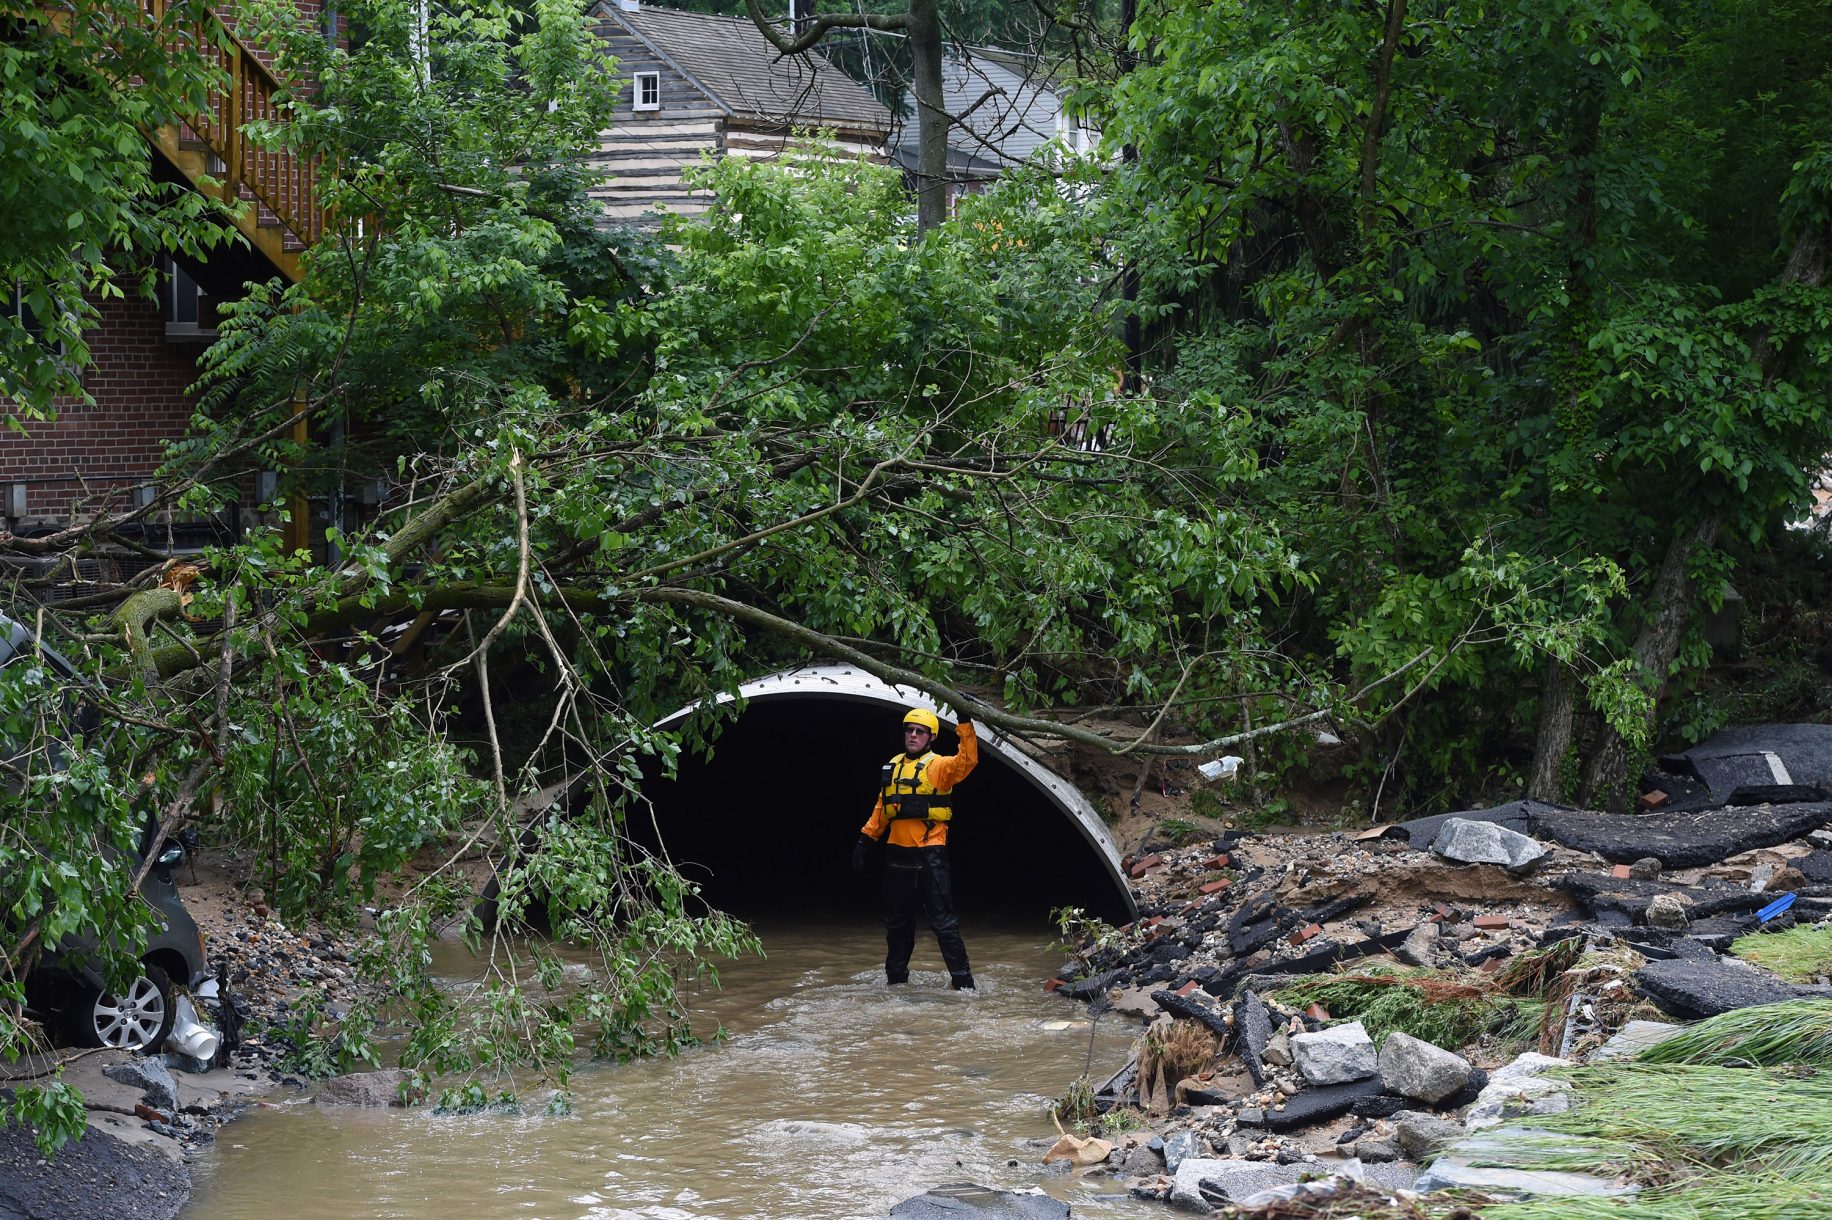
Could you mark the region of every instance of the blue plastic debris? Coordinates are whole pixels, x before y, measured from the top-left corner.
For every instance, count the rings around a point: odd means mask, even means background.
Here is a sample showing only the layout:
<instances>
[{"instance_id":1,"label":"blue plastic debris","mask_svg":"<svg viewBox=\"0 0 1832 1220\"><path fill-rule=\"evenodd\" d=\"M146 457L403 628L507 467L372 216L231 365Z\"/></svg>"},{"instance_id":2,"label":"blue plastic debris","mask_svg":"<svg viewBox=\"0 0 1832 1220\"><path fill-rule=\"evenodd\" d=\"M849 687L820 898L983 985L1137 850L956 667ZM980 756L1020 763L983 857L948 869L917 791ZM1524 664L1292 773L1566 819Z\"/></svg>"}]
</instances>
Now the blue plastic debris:
<instances>
[{"instance_id":1,"label":"blue plastic debris","mask_svg":"<svg viewBox=\"0 0 1832 1220\"><path fill-rule=\"evenodd\" d=\"M1756 913L1759 920L1765 923L1790 909L1796 900L1795 892L1789 892L1761 909Z\"/></svg>"}]
</instances>

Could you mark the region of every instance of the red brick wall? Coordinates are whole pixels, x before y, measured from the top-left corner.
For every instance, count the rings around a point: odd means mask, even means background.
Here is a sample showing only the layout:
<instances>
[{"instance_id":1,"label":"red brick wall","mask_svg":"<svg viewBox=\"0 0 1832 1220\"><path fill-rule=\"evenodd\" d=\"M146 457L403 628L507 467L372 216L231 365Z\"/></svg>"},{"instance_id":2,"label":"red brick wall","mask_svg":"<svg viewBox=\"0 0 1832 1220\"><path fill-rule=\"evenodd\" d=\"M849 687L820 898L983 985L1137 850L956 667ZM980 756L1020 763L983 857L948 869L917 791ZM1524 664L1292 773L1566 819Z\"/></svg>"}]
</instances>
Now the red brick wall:
<instances>
[{"instance_id":1,"label":"red brick wall","mask_svg":"<svg viewBox=\"0 0 1832 1220\"><path fill-rule=\"evenodd\" d=\"M196 378L196 361L204 346L199 340L167 340L159 303L131 298L100 302L100 323L90 335L93 365L83 376L94 405L64 399L53 422L25 422L27 436L0 429L0 485L27 483L27 519L13 524L15 530L62 521L75 510L85 517L103 508L125 506L132 487L146 481L163 459L163 442L183 435L192 406L185 390Z\"/></svg>"}]
</instances>

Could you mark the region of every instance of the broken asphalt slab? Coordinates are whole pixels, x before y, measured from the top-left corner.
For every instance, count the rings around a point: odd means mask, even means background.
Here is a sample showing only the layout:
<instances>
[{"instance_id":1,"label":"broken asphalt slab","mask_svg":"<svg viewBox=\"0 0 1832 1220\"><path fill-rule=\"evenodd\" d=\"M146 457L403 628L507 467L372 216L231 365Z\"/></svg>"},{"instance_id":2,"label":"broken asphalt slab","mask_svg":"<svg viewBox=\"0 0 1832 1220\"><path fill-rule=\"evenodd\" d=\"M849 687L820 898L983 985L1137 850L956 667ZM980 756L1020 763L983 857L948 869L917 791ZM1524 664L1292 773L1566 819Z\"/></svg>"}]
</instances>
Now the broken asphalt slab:
<instances>
[{"instance_id":1,"label":"broken asphalt slab","mask_svg":"<svg viewBox=\"0 0 1832 1220\"><path fill-rule=\"evenodd\" d=\"M1640 881L1595 873L1572 873L1555 881L1555 887L1600 916L1606 912L1613 912L1633 922L1644 922L1650 904L1659 897L1675 894L1684 896L1688 920L1698 920L1713 916L1754 912L1771 901L1774 896L1733 887L1691 887L1659 882Z\"/></svg>"},{"instance_id":2,"label":"broken asphalt slab","mask_svg":"<svg viewBox=\"0 0 1832 1220\"><path fill-rule=\"evenodd\" d=\"M1304 1089L1286 1100L1282 1109L1264 1110L1261 1125L1273 1132L1291 1131L1325 1121L1347 1112L1357 1101L1382 1095L1385 1090L1378 1076L1348 1083ZM1242 1124L1247 1125L1243 1115Z\"/></svg>"},{"instance_id":3,"label":"broken asphalt slab","mask_svg":"<svg viewBox=\"0 0 1832 1220\"><path fill-rule=\"evenodd\" d=\"M1685 751L1661 758L1662 769L1697 776L1708 785L1714 796L1727 800L1738 787L1785 786L1814 786L1832 790L1832 725L1792 723L1728 728Z\"/></svg>"},{"instance_id":4,"label":"broken asphalt slab","mask_svg":"<svg viewBox=\"0 0 1832 1220\"><path fill-rule=\"evenodd\" d=\"M1750 850L1788 843L1832 821L1832 801L1732 809L1700 814L1671 814L1619 815L1569 810L1537 816L1534 834L1576 851L1594 852L1612 863L1630 863L1647 856L1658 858L1667 870L1709 865Z\"/></svg>"},{"instance_id":5,"label":"broken asphalt slab","mask_svg":"<svg viewBox=\"0 0 1832 1220\"><path fill-rule=\"evenodd\" d=\"M41 1155L28 1129L15 1124L0 1128L0 1217L12 1220L172 1220L188 1200L191 1187L189 1175L181 1163L153 1147L130 1144L92 1127L82 1139L65 1144L51 1161Z\"/></svg>"},{"instance_id":6,"label":"broken asphalt slab","mask_svg":"<svg viewBox=\"0 0 1832 1220\"><path fill-rule=\"evenodd\" d=\"M1702 813L1609 814L1521 800L1489 809L1438 815L1399 824L1389 833L1403 833L1415 850L1428 850L1446 822L1452 819L1488 823L1581 852L1592 852L1613 863L1632 863L1646 857L1656 857L1667 870L1713 864L1745 851L1788 843L1832 821L1832 802L1820 801L1774 806L1741 807Z\"/></svg>"},{"instance_id":7,"label":"broken asphalt slab","mask_svg":"<svg viewBox=\"0 0 1832 1220\"><path fill-rule=\"evenodd\" d=\"M1637 988L1664 1011L1686 1019L1702 1019L1738 1009L1780 1002L1806 995L1828 995L1827 988L1803 988L1792 986L1753 968L1723 960L1712 962L1679 959L1649 963L1634 976Z\"/></svg>"}]
</instances>

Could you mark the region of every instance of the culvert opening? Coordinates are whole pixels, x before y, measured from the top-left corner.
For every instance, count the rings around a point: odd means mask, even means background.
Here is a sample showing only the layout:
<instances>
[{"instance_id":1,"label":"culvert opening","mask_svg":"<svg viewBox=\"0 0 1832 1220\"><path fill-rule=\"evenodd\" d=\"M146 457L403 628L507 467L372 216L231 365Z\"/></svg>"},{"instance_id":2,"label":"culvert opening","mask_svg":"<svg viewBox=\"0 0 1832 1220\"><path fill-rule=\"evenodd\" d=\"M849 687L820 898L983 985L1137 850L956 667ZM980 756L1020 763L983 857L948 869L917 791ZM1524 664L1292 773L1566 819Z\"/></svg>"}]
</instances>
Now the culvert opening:
<instances>
[{"instance_id":1,"label":"culvert opening","mask_svg":"<svg viewBox=\"0 0 1832 1220\"><path fill-rule=\"evenodd\" d=\"M852 849L876 797L880 768L898 747L903 705L831 695L753 696L743 714L716 739L709 757L683 753L676 780L650 779L644 786L669 853L712 905L745 918L815 915L878 919L882 850L873 853L863 876L851 870ZM1074 906L1117 923L1132 917L1108 854L1085 838L1073 815L982 739L981 762L956 792L949 841L958 909L965 920L1020 920L1041 926L1053 908ZM957 750L956 735L949 726L935 748L944 754ZM644 825L631 826L641 839L654 833Z\"/></svg>"}]
</instances>

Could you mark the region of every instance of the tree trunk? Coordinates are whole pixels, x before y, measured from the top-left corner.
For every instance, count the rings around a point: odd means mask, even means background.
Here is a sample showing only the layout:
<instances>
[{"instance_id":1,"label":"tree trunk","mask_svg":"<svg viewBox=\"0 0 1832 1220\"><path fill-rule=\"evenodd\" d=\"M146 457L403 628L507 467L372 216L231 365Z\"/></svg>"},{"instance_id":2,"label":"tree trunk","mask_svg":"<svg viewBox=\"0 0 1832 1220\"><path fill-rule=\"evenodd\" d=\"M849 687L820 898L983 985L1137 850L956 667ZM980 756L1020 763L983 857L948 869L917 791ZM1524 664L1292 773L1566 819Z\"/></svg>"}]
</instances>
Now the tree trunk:
<instances>
[{"instance_id":1,"label":"tree trunk","mask_svg":"<svg viewBox=\"0 0 1832 1220\"><path fill-rule=\"evenodd\" d=\"M1652 685L1653 704L1647 715L1647 727L1651 732L1668 677L1692 613L1693 586L1688 569L1693 554L1713 543L1723 520L1721 510L1714 510L1694 526L1672 538L1650 595L1656 613L1639 632L1632 652L1640 668ZM1627 745L1615 730L1605 725L1588 771L1581 798L1586 806L1627 796Z\"/></svg>"},{"instance_id":2,"label":"tree trunk","mask_svg":"<svg viewBox=\"0 0 1832 1220\"><path fill-rule=\"evenodd\" d=\"M918 124L918 157L917 180L919 232L927 232L944 222L947 216L947 164L948 136L951 120L944 106L942 79L943 40L937 0L910 0L907 30L913 61L912 93L916 105Z\"/></svg>"},{"instance_id":3,"label":"tree trunk","mask_svg":"<svg viewBox=\"0 0 1832 1220\"><path fill-rule=\"evenodd\" d=\"M1535 751L1526 789L1527 798L1551 802L1559 801L1563 795L1559 782L1560 767L1570 748L1573 734L1573 699L1574 677L1569 666L1555 658L1547 662L1543 687Z\"/></svg>"}]
</instances>

